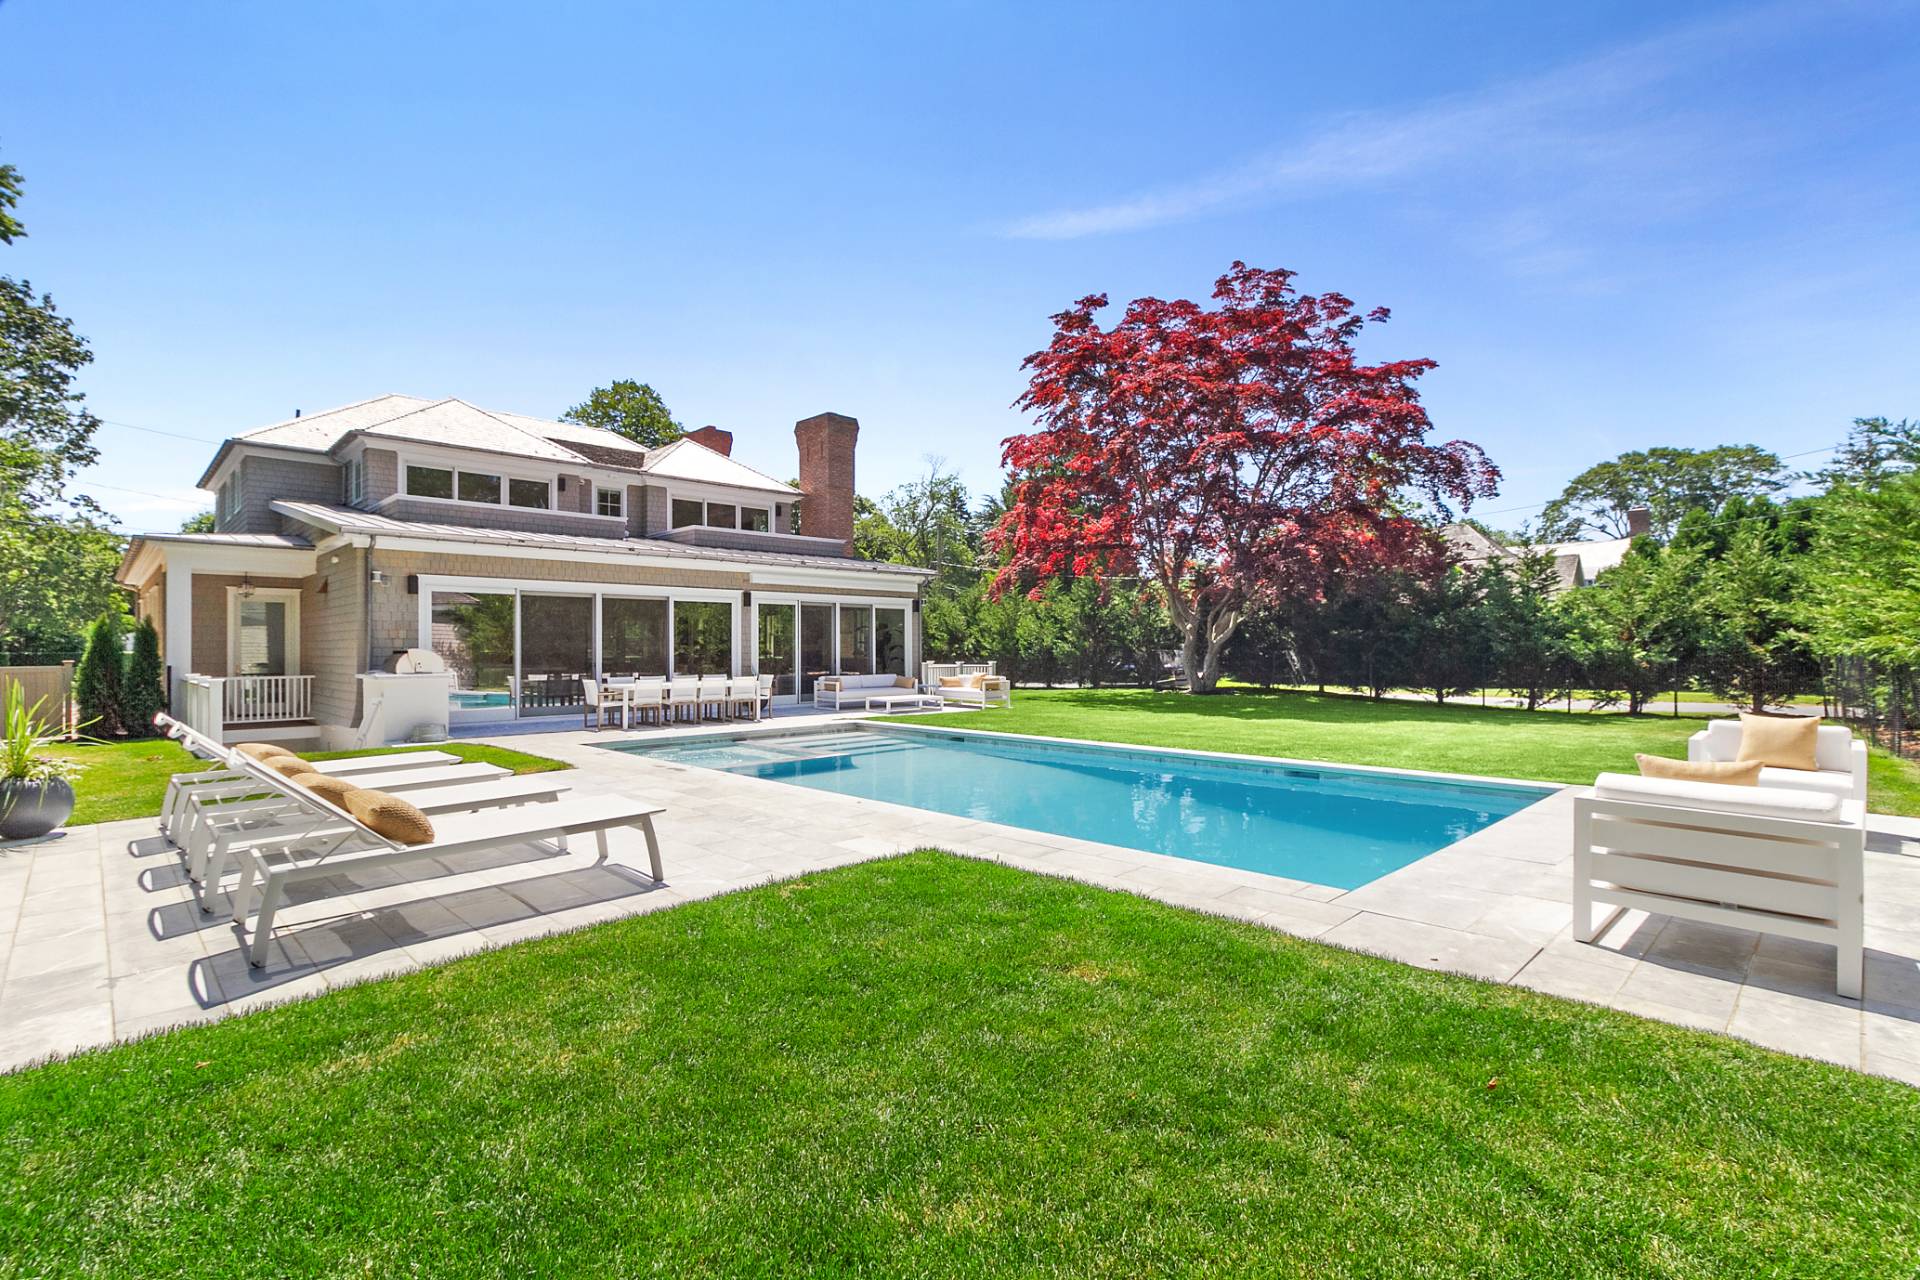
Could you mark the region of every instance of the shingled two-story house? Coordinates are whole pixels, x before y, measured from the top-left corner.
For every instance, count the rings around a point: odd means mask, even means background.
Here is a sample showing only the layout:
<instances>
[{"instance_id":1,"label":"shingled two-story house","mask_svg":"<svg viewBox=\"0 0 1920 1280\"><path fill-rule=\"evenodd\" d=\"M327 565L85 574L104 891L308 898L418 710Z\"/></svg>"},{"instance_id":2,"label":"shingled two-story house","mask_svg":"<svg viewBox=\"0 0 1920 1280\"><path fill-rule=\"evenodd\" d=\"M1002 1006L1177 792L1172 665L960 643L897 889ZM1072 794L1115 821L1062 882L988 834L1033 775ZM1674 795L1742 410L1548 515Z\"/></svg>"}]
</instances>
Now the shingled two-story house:
<instances>
[{"instance_id":1,"label":"shingled two-story house","mask_svg":"<svg viewBox=\"0 0 1920 1280\"><path fill-rule=\"evenodd\" d=\"M654 450L598 428L485 410L459 400L390 395L270 425L222 443L199 483L215 495L215 532L143 535L132 539L117 576L160 630L173 707L209 708L226 737L306 738L337 746L390 738L408 726L381 716L385 676L408 650L433 649L451 672L450 723L579 714L582 680L608 675L769 674L779 703L805 699L821 673L917 670L920 571L852 556L856 420L824 413L797 423L797 487L733 459L731 433L708 427Z\"/></svg>"}]
</instances>

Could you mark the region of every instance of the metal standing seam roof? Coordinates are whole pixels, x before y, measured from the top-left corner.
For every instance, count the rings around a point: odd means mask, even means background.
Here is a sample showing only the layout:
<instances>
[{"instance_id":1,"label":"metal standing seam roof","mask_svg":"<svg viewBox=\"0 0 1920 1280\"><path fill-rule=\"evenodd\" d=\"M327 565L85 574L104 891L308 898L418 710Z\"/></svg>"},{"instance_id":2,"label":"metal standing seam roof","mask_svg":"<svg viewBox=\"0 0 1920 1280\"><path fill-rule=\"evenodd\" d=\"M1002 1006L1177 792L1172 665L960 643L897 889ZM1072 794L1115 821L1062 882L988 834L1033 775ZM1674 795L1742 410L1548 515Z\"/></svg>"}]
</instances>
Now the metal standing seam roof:
<instances>
[{"instance_id":1,"label":"metal standing seam roof","mask_svg":"<svg viewBox=\"0 0 1920 1280\"><path fill-rule=\"evenodd\" d=\"M840 557L773 551L739 550L689 545L661 539L619 539L581 535L537 533L470 526L399 520L349 507L276 498L270 505L279 514L323 529L374 536L418 538L563 551L589 551L608 555L661 556L671 558L889 574L925 578L934 576L934 571L905 565Z\"/></svg>"}]
</instances>

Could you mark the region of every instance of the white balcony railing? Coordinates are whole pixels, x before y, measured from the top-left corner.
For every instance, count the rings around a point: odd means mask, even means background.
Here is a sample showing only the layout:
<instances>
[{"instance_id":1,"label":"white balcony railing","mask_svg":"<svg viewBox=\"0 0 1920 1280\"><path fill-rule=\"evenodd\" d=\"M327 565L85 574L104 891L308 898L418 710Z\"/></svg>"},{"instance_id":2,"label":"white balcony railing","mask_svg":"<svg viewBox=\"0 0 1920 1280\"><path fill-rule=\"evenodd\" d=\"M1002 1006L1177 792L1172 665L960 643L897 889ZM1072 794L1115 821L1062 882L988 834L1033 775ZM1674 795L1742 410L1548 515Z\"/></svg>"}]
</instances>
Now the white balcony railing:
<instances>
[{"instance_id":1,"label":"white balcony railing","mask_svg":"<svg viewBox=\"0 0 1920 1280\"><path fill-rule=\"evenodd\" d=\"M312 675L244 675L225 678L224 719L227 725L265 722L306 720L311 718Z\"/></svg>"},{"instance_id":2,"label":"white balcony railing","mask_svg":"<svg viewBox=\"0 0 1920 1280\"><path fill-rule=\"evenodd\" d=\"M179 719L196 730L220 742L228 726L312 719L312 675L247 675L221 678L194 674L183 681L183 703Z\"/></svg>"}]
</instances>

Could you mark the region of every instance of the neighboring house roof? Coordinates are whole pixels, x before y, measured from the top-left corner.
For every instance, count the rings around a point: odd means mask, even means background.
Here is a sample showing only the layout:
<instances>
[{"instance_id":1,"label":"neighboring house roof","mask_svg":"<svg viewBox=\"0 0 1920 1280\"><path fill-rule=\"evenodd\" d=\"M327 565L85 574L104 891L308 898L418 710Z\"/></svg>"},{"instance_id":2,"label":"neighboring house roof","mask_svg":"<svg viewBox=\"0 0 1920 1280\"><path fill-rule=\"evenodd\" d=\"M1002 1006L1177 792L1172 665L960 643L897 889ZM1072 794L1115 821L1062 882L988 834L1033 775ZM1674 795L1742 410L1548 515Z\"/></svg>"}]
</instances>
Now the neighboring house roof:
<instances>
[{"instance_id":1,"label":"neighboring house roof","mask_svg":"<svg viewBox=\"0 0 1920 1280\"><path fill-rule=\"evenodd\" d=\"M1633 541L1632 537L1594 541L1575 541L1544 545L1544 549L1558 557L1575 556L1586 583L1590 583L1603 571L1619 564L1631 548Z\"/></svg>"},{"instance_id":2,"label":"neighboring house roof","mask_svg":"<svg viewBox=\"0 0 1920 1280\"><path fill-rule=\"evenodd\" d=\"M224 441L198 483L205 489L236 444L327 453L354 436L380 440L409 441L530 458L620 469L796 497L799 490L693 441L683 439L658 450L646 450L614 432L578 424L482 409L458 398L432 399L390 394L276 423Z\"/></svg>"},{"instance_id":3,"label":"neighboring house roof","mask_svg":"<svg viewBox=\"0 0 1920 1280\"><path fill-rule=\"evenodd\" d=\"M775 565L931 578L936 571L885 562L788 552L741 550L690 545L662 539L628 539L543 533L395 519L345 506L277 499L270 504L273 511L326 532L569 551L584 551L609 555Z\"/></svg>"},{"instance_id":4,"label":"neighboring house roof","mask_svg":"<svg viewBox=\"0 0 1920 1280\"><path fill-rule=\"evenodd\" d=\"M1500 543L1471 525L1456 522L1441 529L1441 536L1462 562L1471 564L1515 557L1524 551L1543 552L1552 555L1559 588L1568 589L1590 585L1599 573L1620 563L1632 545L1632 538L1513 546Z\"/></svg>"}]
</instances>

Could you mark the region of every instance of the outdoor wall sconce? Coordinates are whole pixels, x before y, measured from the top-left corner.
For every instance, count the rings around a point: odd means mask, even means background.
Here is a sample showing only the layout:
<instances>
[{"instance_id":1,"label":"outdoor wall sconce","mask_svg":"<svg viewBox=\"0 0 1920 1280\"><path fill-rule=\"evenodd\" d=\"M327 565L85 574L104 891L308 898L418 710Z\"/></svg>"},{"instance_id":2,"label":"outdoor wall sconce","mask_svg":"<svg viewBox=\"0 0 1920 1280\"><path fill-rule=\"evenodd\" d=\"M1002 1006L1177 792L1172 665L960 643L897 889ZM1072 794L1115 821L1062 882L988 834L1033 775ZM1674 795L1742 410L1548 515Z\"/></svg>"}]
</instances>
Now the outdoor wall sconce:
<instances>
[{"instance_id":1,"label":"outdoor wall sconce","mask_svg":"<svg viewBox=\"0 0 1920 1280\"><path fill-rule=\"evenodd\" d=\"M237 596L243 600L250 599L256 594L257 588L251 583L250 574L243 573L242 581L236 589Z\"/></svg>"}]
</instances>

